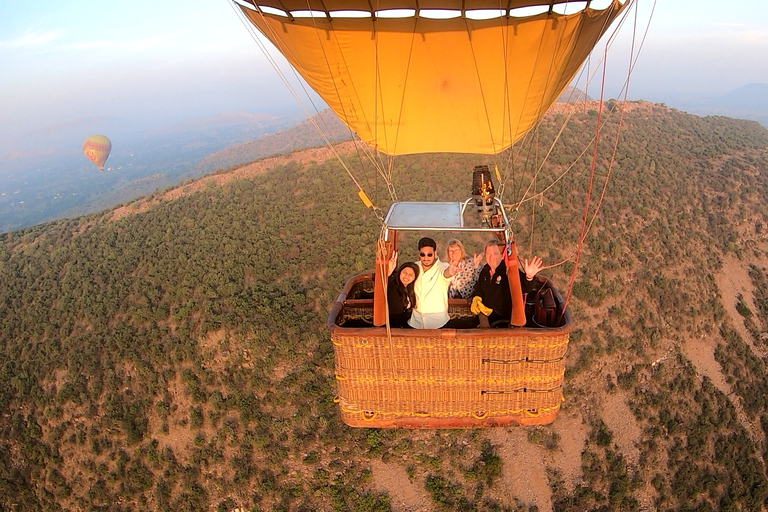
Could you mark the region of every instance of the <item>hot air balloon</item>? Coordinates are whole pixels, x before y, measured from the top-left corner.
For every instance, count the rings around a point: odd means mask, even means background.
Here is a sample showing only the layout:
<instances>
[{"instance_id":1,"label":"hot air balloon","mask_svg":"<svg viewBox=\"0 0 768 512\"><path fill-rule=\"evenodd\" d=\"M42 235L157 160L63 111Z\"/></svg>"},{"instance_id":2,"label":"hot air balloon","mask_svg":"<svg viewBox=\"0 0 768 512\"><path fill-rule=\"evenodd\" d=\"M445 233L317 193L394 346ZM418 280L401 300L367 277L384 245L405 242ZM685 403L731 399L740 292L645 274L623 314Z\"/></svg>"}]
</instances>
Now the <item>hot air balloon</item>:
<instances>
[{"instance_id":1,"label":"hot air balloon","mask_svg":"<svg viewBox=\"0 0 768 512\"><path fill-rule=\"evenodd\" d=\"M241 8L248 19L268 38L318 94L360 138L378 150L391 155L430 152L497 154L512 145L538 121L575 75L597 42L626 4L613 0L602 10L589 9L590 2L571 2L588 6L568 16L554 13L554 4L567 4L567 0L428 0L391 0L372 2L365 0L242 0ZM537 6L543 13L517 17Z\"/></svg>"},{"instance_id":2,"label":"hot air balloon","mask_svg":"<svg viewBox=\"0 0 768 512\"><path fill-rule=\"evenodd\" d=\"M103 172L104 165L109 156L111 149L111 143L110 139L103 135L93 135L86 139L83 145L83 152L88 159L92 162Z\"/></svg>"},{"instance_id":3,"label":"hot air balloon","mask_svg":"<svg viewBox=\"0 0 768 512\"><path fill-rule=\"evenodd\" d=\"M327 325L333 341L339 404L343 421L350 426L417 428L462 428L551 423L555 418L563 398L564 357L573 323L562 297L550 282L541 277L532 309L553 308L554 315L528 316L520 288L514 239L505 208L487 185L492 173L482 166L475 169L473 196L458 202L394 202L383 220L374 273L355 276L348 281L329 315ZM628 0L604 0L602 9L593 1L543 0L376 0L235 0L247 20L270 41L349 128L374 150L390 156L429 152L499 155L531 130L574 77L602 35L629 4ZM388 325L386 297L386 256L397 249L398 233L410 231L492 232L507 249L510 290L514 306L509 329L394 329ZM450 299L449 314L453 317L472 315L465 299ZM372 203L358 184L360 197L369 208ZM474 223L468 220L474 209L479 217ZM533 320L550 318L543 326Z\"/></svg>"}]
</instances>

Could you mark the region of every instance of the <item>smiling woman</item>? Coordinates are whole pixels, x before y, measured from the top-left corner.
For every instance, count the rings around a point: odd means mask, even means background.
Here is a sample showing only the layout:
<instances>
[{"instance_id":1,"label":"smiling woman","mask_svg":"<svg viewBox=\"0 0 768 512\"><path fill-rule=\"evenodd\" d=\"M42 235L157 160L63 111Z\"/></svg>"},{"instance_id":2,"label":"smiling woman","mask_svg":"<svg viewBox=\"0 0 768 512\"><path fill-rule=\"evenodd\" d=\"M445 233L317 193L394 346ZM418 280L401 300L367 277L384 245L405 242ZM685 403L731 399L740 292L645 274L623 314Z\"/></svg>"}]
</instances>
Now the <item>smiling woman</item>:
<instances>
[{"instance_id":1,"label":"smiling woman","mask_svg":"<svg viewBox=\"0 0 768 512\"><path fill-rule=\"evenodd\" d=\"M447 260L455 264L457 268L457 272L450 284L448 292L450 298L458 298L469 299L476 283L481 270L482 254L476 254L472 257L467 256L463 245L461 241L454 238L447 241Z\"/></svg>"}]
</instances>

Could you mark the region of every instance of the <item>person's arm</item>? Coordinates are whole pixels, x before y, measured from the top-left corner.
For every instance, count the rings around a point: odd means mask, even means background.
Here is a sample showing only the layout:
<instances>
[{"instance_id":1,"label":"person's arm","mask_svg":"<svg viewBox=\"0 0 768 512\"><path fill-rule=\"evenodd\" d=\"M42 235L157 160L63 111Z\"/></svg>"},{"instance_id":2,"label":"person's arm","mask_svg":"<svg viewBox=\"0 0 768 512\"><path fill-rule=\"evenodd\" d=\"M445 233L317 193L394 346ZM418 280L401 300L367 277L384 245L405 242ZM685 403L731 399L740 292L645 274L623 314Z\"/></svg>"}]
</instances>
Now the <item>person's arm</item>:
<instances>
[{"instance_id":1,"label":"person's arm","mask_svg":"<svg viewBox=\"0 0 768 512\"><path fill-rule=\"evenodd\" d=\"M478 253L473 256L473 262L474 266L472 276L473 286L475 282L476 283L482 270L483 266L482 262L483 258L483 255Z\"/></svg>"},{"instance_id":2,"label":"person's arm","mask_svg":"<svg viewBox=\"0 0 768 512\"><path fill-rule=\"evenodd\" d=\"M474 285L473 290L471 297L478 296L482 298L481 281L480 277L482 276L482 272L484 269L484 267L481 267L481 270L479 275L478 273L478 278Z\"/></svg>"},{"instance_id":3,"label":"person's arm","mask_svg":"<svg viewBox=\"0 0 768 512\"><path fill-rule=\"evenodd\" d=\"M392 255L389 259L387 265L388 272L387 273L388 276L392 275L397 266L397 263L398 255L397 251L393 251Z\"/></svg>"}]
</instances>

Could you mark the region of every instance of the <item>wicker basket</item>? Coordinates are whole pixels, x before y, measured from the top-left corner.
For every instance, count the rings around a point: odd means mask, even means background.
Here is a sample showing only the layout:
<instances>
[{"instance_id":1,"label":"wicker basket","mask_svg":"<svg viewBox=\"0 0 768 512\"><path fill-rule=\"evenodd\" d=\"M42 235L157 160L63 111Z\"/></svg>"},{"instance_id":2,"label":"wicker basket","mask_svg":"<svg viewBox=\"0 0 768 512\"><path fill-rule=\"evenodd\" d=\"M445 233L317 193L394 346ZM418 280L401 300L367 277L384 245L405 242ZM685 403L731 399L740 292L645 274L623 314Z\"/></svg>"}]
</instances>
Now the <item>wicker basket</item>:
<instances>
[{"instance_id":1,"label":"wicker basket","mask_svg":"<svg viewBox=\"0 0 768 512\"><path fill-rule=\"evenodd\" d=\"M465 428L522 424L545 424L554 421L562 400L562 386L565 368L564 358L572 325L570 316L566 310L563 326L555 328L468 329L446 329L428 330L372 328L372 299L346 299L350 296L361 296L355 291L368 288L373 276L365 273L349 280L327 320L334 348L338 397L343 421L350 426L418 428ZM470 315L466 300L451 300L449 314L454 318Z\"/></svg>"}]
</instances>

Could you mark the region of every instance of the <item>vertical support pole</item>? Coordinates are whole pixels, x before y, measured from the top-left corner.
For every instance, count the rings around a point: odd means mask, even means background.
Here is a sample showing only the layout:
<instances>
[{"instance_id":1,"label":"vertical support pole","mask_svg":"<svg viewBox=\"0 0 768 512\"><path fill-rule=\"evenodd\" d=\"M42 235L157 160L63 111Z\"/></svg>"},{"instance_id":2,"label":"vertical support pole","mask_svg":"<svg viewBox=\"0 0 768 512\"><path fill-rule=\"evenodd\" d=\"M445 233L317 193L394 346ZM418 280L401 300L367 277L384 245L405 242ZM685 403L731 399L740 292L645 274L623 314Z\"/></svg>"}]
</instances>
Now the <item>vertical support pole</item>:
<instances>
[{"instance_id":1,"label":"vertical support pole","mask_svg":"<svg viewBox=\"0 0 768 512\"><path fill-rule=\"evenodd\" d=\"M380 327L386 325L388 314L387 299L385 285L388 278L387 270L389 259L394 251L397 251L397 231L389 231L390 240L380 240L377 246L375 267L374 288L373 323L375 327Z\"/></svg>"},{"instance_id":2,"label":"vertical support pole","mask_svg":"<svg viewBox=\"0 0 768 512\"><path fill-rule=\"evenodd\" d=\"M507 273L512 301L512 311L510 323L513 326L521 327L526 325L525 307L525 303L523 299L522 289L518 267L518 257L515 240L509 240L506 251L507 261L506 260Z\"/></svg>"}]
</instances>

